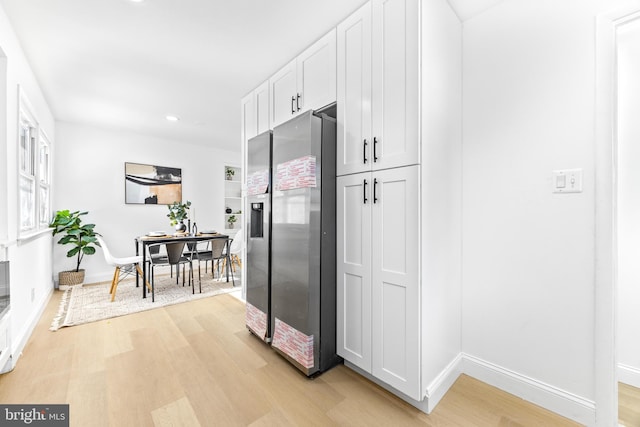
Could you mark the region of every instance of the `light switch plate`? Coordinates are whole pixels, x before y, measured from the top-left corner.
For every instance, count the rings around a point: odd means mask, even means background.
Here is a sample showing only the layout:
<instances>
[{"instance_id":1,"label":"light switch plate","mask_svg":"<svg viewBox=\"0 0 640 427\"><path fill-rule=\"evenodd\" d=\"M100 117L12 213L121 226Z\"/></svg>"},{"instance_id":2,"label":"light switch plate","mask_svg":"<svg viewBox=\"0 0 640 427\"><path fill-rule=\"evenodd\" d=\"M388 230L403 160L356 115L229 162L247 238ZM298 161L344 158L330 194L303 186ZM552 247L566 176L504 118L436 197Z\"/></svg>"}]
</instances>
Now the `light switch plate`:
<instances>
[{"instance_id":1,"label":"light switch plate","mask_svg":"<svg viewBox=\"0 0 640 427\"><path fill-rule=\"evenodd\" d=\"M578 193L582 192L582 169L569 169L565 170L557 170L553 171L553 193Z\"/></svg>"}]
</instances>

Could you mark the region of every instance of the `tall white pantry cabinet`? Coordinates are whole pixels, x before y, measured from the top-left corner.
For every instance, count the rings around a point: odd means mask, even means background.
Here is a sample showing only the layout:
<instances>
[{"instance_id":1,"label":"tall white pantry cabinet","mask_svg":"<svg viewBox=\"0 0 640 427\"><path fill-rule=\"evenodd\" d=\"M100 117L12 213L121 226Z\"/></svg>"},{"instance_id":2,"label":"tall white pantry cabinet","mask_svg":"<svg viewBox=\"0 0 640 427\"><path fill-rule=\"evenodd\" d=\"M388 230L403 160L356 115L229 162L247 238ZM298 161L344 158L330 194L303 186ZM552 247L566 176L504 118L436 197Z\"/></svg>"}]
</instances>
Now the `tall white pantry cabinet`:
<instances>
[{"instance_id":1,"label":"tall white pantry cabinet","mask_svg":"<svg viewBox=\"0 0 640 427\"><path fill-rule=\"evenodd\" d=\"M459 375L460 331L460 151L461 38L459 22L445 1L393 0L371 0L337 26L337 174L337 349L347 365L369 377L428 413Z\"/></svg>"},{"instance_id":2,"label":"tall white pantry cabinet","mask_svg":"<svg viewBox=\"0 0 640 427\"><path fill-rule=\"evenodd\" d=\"M370 0L242 100L243 171L246 171L246 142L253 136L305 110L318 108L337 100L337 268L337 348L346 365L426 412L430 412L461 372L461 46L461 24L446 0Z\"/></svg>"}]
</instances>

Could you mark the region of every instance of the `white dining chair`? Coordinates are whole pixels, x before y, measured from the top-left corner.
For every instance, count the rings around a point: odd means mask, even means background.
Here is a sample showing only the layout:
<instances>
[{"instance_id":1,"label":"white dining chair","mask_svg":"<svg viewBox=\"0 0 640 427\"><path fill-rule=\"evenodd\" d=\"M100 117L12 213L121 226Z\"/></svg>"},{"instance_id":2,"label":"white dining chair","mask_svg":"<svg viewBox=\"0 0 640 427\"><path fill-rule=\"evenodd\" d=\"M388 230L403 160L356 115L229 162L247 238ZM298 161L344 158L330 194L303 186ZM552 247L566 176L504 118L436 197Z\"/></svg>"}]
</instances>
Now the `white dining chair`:
<instances>
[{"instance_id":1,"label":"white dining chair","mask_svg":"<svg viewBox=\"0 0 640 427\"><path fill-rule=\"evenodd\" d=\"M142 256L114 257L109 250L104 240L101 236L97 236L98 241L103 251L104 256L107 263L115 267L114 273L109 293L110 293L112 302L114 302L118 283L127 275L135 273L137 271L141 278L144 276L140 267L142 263ZM148 279L145 284L150 292L152 291L150 284L149 285ZM125 274L121 278L121 273Z\"/></svg>"},{"instance_id":2,"label":"white dining chair","mask_svg":"<svg viewBox=\"0 0 640 427\"><path fill-rule=\"evenodd\" d=\"M233 272L236 272L235 265L242 269L242 263L239 255L242 251L244 246L244 235L242 227L237 232L233 238L230 245L229 253L229 257L223 259L223 268L225 268L227 258L228 258Z\"/></svg>"}]
</instances>

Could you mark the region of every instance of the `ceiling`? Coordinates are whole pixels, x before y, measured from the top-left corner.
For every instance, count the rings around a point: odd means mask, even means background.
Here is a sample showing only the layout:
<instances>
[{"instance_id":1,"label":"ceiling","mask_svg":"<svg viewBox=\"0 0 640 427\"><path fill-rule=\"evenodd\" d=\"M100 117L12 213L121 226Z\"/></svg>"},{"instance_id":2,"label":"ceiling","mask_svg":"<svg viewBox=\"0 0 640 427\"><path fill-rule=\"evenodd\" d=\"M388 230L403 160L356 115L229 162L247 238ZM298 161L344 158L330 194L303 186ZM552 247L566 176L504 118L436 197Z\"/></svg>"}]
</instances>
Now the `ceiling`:
<instances>
[{"instance_id":1,"label":"ceiling","mask_svg":"<svg viewBox=\"0 0 640 427\"><path fill-rule=\"evenodd\" d=\"M240 129L240 99L362 4L364 0L149 0L138 3L127 0L0 0L0 4L6 11L56 120L140 133L168 139L239 151ZM449 0L459 17L466 20L503 0ZM165 115L179 116L179 122L167 122Z\"/></svg>"}]
</instances>

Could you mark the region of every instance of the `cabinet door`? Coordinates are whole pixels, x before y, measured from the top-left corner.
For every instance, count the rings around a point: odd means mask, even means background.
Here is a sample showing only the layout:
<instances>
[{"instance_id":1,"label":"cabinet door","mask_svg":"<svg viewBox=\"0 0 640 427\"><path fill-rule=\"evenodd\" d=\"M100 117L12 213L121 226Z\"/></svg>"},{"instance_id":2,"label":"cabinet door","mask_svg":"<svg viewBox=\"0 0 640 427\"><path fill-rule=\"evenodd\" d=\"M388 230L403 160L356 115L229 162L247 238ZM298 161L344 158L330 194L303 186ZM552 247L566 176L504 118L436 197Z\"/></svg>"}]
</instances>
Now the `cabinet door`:
<instances>
[{"instance_id":1,"label":"cabinet door","mask_svg":"<svg viewBox=\"0 0 640 427\"><path fill-rule=\"evenodd\" d=\"M271 124L272 129L291 118L297 112L296 101L296 61L293 60L269 79Z\"/></svg>"},{"instance_id":2,"label":"cabinet door","mask_svg":"<svg viewBox=\"0 0 640 427\"><path fill-rule=\"evenodd\" d=\"M269 81L266 81L254 90L255 95L256 113L256 119L257 135L270 129L269 104Z\"/></svg>"},{"instance_id":3,"label":"cabinet door","mask_svg":"<svg viewBox=\"0 0 640 427\"><path fill-rule=\"evenodd\" d=\"M371 173L373 181L372 188L372 280L372 374L415 400L421 400L420 389L420 319L419 310L420 304L419 261L419 209L418 166L410 166Z\"/></svg>"},{"instance_id":4,"label":"cabinet door","mask_svg":"<svg viewBox=\"0 0 640 427\"><path fill-rule=\"evenodd\" d=\"M255 95L253 91L241 99L241 139L244 146L251 137L257 136Z\"/></svg>"},{"instance_id":5,"label":"cabinet door","mask_svg":"<svg viewBox=\"0 0 640 427\"><path fill-rule=\"evenodd\" d=\"M297 57L297 90L296 97L301 97L296 99L296 107L297 113L311 109L318 109L336 101L336 31L334 29L312 45Z\"/></svg>"},{"instance_id":6,"label":"cabinet door","mask_svg":"<svg viewBox=\"0 0 640 427\"><path fill-rule=\"evenodd\" d=\"M376 170L416 164L419 162L419 0L373 0L372 49L373 72L372 77L373 82L372 103L373 114L372 169Z\"/></svg>"},{"instance_id":7,"label":"cabinet door","mask_svg":"<svg viewBox=\"0 0 640 427\"><path fill-rule=\"evenodd\" d=\"M337 177L337 296L336 300L337 308L337 353L346 360L371 373L371 222L370 173Z\"/></svg>"},{"instance_id":8,"label":"cabinet door","mask_svg":"<svg viewBox=\"0 0 640 427\"><path fill-rule=\"evenodd\" d=\"M337 161L336 168L337 175L342 175L370 170L371 114L371 3L369 2L337 26Z\"/></svg>"}]
</instances>

